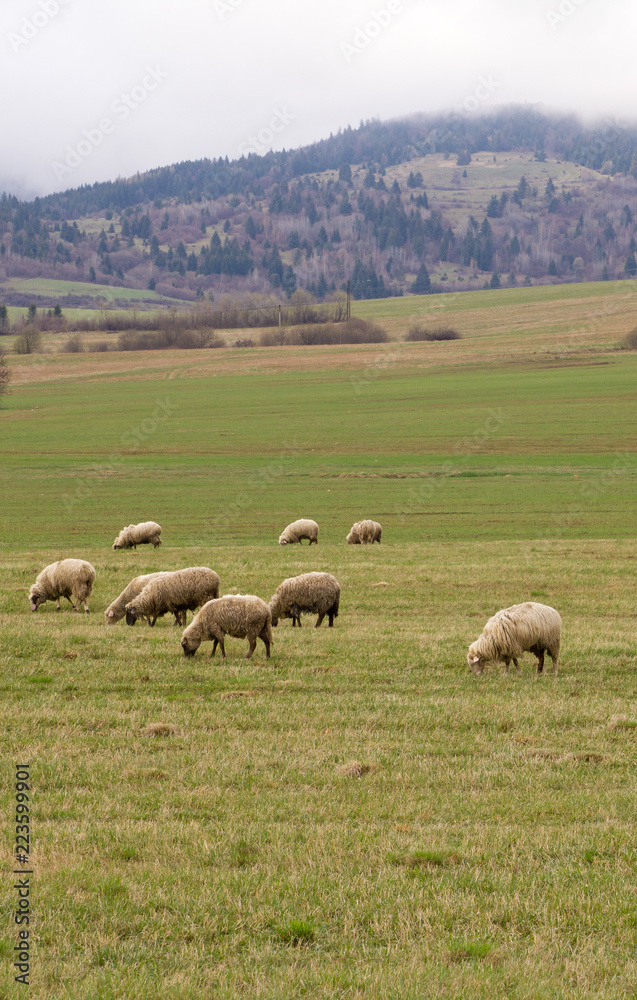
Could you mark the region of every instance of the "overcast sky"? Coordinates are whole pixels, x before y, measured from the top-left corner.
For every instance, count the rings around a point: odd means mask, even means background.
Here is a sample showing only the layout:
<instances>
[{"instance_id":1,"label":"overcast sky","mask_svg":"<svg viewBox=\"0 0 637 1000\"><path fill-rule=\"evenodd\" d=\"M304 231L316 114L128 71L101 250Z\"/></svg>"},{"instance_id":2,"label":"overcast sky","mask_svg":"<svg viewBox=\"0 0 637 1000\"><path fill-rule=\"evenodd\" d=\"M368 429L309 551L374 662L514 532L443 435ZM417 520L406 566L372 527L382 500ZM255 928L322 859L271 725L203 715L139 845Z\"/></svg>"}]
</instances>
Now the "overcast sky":
<instances>
[{"instance_id":1,"label":"overcast sky","mask_svg":"<svg viewBox=\"0 0 637 1000\"><path fill-rule=\"evenodd\" d=\"M637 117L634 106L636 4L631 0L377 0L123 0L2 0L0 7L0 188L25 198L189 159L241 155L241 151L294 148L371 117L387 118L463 106L467 111L515 102L528 102L622 122Z\"/></svg>"}]
</instances>

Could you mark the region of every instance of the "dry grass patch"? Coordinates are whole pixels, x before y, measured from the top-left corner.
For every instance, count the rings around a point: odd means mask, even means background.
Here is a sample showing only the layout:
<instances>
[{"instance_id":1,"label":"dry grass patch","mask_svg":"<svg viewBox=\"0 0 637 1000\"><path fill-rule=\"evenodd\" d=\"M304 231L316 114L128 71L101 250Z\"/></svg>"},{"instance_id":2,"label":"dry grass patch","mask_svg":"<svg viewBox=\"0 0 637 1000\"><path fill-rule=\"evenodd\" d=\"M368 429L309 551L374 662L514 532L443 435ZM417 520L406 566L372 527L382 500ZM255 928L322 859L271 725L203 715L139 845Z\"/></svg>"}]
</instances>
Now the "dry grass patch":
<instances>
[{"instance_id":1,"label":"dry grass patch","mask_svg":"<svg viewBox=\"0 0 637 1000\"><path fill-rule=\"evenodd\" d=\"M350 777L360 778L368 774L373 773L378 770L378 765L373 763L364 763L357 760L354 760L346 764L339 766L336 770L341 774Z\"/></svg>"},{"instance_id":2,"label":"dry grass patch","mask_svg":"<svg viewBox=\"0 0 637 1000\"><path fill-rule=\"evenodd\" d=\"M144 736L163 737L173 735L177 732L176 727L171 724L163 723L150 723L144 728L143 733Z\"/></svg>"}]
</instances>

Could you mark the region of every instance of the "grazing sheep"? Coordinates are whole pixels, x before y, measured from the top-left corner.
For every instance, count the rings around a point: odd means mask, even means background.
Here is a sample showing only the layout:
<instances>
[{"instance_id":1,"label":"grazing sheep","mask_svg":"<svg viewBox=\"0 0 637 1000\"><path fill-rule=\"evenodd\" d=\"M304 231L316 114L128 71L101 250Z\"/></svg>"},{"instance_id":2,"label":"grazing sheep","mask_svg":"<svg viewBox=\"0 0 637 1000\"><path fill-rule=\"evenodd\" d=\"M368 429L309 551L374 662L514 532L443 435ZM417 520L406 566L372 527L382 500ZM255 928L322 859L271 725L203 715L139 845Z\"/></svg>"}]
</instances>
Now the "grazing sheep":
<instances>
[{"instance_id":1,"label":"grazing sheep","mask_svg":"<svg viewBox=\"0 0 637 1000\"><path fill-rule=\"evenodd\" d=\"M57 606L56 610L60 612L60 598L65 597L72 605L74 611L78 611L80 603L84 604L85 613L89 612L88 602L96 575L94 567L86 561L72 558L53 563L43 569L30 589L29 596L32 611L36 612L39 606L49 600L57 600Z\"/></svg>"},{"instance_id":2,"label":"grazing sheep","mask_svg":"<svg viewBox=\"0 0 637 1000\"><path fill-rule=\"evenodd\" d=\"M310 519L300 519L288 525L279 537L279 544L284 545L298 543L300 544L303 538L309 539L309 545L313 543L318 544L318 524L314 521Z\"/></svg>"},{"instance_id":3,"label":"grazing sheep","mask_svg":"<svg viewBox=\"0 0 637 1000\"><path fill-rule=\"evenodd\" d=\"M346 538L347 544L372 544L376 542L380 543L382 535L382 526L377 522L370 520L363 520L354 524Z\"/></svg>"},{"instance_id":4,"label":"grazing sheep","mask_svg":"<svg viewBox=\"0 0 637 1000\"><path fill-rule=\"evenodd\" d=\"M114 625L126 615L126 604L138 596L147 584L154 580L166 575L166 572L157 572L149 574L141 575L134 578L121 593L111 604L105 612L105 620L107 625ZM181 624L175 616L175 618L175 625Z\"/></svg>"},{"instance_id":5,"label":"grazing sheep","mask_svg":"<svg viewBox=\"0 0 637 1000\"><path fill-rule=\"evenodd\" d=\"M226 658L224 640L226 635L238 638L249 638L249 651L246 658L250 659L255 651L257 638L261 638L265 645L266 657L270 658L270 646L272 642L271 615L268 605L258 597L250 595L226 595L205 604L182 635L181 644L185 657L192 657L203 641L213 639L212 657L220 646L222 659Z\"/></svg>"},{"instance_id":6,"label":"grazing sheep","mask_svg":"<svg viewBox=\"0 0 637 1000\"><path fill-rule=\"evenodd\" d=\"M149 582L138 595L128 602L125 607L127 625L134 625L138 617L145 618L151 627L155 626L156 619L172 611L179 625L186 626L186 610L193 611L219 595L219 575L207 567L195 567L178 571L165 573L159 578Z\"/></svg>"},{"instance_id":7,"label":"grazing sheep","mask_svg":"<svg viewBox=\"0 0 637 1000\"><path fill-rule=\"evenodd\" d=\"M300 613L315 613L319 616L314 627L318 628L327 613L329 620L329 627L333 627L334 618L338 616L340 596L340 585L333 575L323 572L310 572L282 581L269 603L272 619L272 625L276 627L279 619L292 618L293 626L301 626Z\"/></svg>"},{"instance_id":8,"label":"grazing sheep","mask_svg":"<svg viewBox=\"0 0 637 1000\"><path fill-rule=\"evenodd\" d=\"M148 521L137 524L131 524L121 530L114 542L112 546L114 550L131 548L136 549L137 545L152 543L153 547L156 548L161 545L161 536L162 529L160 525L153 521Z\"/></svg>"},{"instance_id":9,"label":"grazing sheep","mask_svg":"<svg viewBox=\"0 0 637 1000\"><path fill-rule=\"evenodd\" d=\"M476 674L482 674L486 662L503 660L508 671L511 659L518 668L518 658L526 651L532 652L537 658L537 672L541 674L544 664L544 654L547 650L553 661L553 673L557 675L562 620L558 612L551 607L533 602L527 602L501 610L487 621L482 634L469 648L467 659L472 671Z\"/></svg>"}]
</instances>

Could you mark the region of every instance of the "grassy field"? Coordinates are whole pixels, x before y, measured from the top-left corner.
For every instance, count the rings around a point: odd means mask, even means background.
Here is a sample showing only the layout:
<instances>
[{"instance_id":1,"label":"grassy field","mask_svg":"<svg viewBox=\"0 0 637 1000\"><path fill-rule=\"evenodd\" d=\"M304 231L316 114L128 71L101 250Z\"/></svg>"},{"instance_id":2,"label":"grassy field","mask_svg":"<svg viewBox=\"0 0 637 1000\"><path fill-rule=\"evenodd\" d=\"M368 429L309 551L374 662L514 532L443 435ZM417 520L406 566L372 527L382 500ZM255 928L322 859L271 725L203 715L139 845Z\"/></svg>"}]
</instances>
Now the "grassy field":
<instances>
[{"instance_id":1,"label":"grassy field","mask_svg":"<svg viewBox=\"0 0 637 1000\"><path fill-rule=\"evenodd\" d=\"M615 350L621 334L634 325L624 287L576 286L580 296L539 289L476 295L448 307L465 338L446 344L406 344L12 358L15 387L2 408L0 582L4 863L1 997L25 995L13 981L13 766L28 760L33 774L33 997L87 999L291 998L620 998L637 995L634 807L637 719L635 672L636 354ZM199 564L218 570L223 589L269 597L282 579L313 568L334 572L342 586L341 613L333 630L279 624L270 661L261 647L247 663L244 640L227 640L228 662L210 661L208 643L186 662L167 617L154 628L103 625L103 610L135 574ZM519 673L494 666L477 679L466 668L466 648L497 608L530 599L556 606L565 620L559 676L536 676L528 654ZM25 594L44 564L70 554L91 560L98 573L88 618L47 604L32 616ZM158 551L115 552L109 547L122 524L152 517L164 526L164 545ZM321 527L319 547L277 547L279 530L298 516L316 517ZM383 545L349 548L343 539L352 522L366 515L383 523ZM399 301L376 304L376 316L397 337L409 317Z\"/></svg>"},{"instance_id":2,"label":"grassy field","mask_svg":"<svg viewBox=\"0 0 637 1000\"><path fill-rule=\"evenodd\" d=\"M111 302L118 300L129 300L133 305L136 300L155 302L161 301L162 297L156 292L149 290L143 290L99 284L42 278L9 278L2 284L3 290L21 293L25 295L44 296L64 296L68 295L89 296Z\"/></svg>"}]
</instances>

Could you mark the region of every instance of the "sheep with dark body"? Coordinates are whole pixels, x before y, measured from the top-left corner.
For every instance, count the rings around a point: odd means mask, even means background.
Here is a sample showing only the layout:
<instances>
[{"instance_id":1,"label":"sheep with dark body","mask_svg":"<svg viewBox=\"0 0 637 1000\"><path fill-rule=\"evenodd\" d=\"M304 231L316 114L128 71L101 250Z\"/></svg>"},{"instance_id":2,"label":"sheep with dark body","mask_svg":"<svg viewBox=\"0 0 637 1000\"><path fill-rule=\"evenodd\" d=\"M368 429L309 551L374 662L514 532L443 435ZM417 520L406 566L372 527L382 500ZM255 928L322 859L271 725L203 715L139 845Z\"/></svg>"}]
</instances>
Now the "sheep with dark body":
<instances>
[{"instance_id":1,"label":"sheep with dark body","mask_svg":"<svg viewBox=\"0 0 637 1000\"><path fill-rule=\"evenodd\" d=\"M279 544L284 545L297 543L301 543L302 539L308 539L311 547L312 543L318 544L318 534L319 526L314 520L308 519L299 519L286 527L279 537Z\"/></svg>"},{"instance_id":2,"label":"sheep with dark body","mask_svg":"<svg viewBox=\"0 0 637 1000\"><path fill-rule=\"evenodd\" d=\"M126 605L141 593L146 585L155 580L166 575L166 572L156 572L154 573L141 575L134 578L114 601L110 605L105 612L105 620L107 625L113 625L126 616ZM175 619L175 625L181 624L175 617Z\"/></svg>"},{"instance_id":3,"label":"sheep with dark body","mask_svg":"<svg viewBox=\"0 0 637 1000\"><path fill-rule=\"evenodd\" d=\"M185 626L187 609L193 611L219 595L219 577L216 572L206 567L194 567L163 574L160 578L150 581L139 594L127 603L125 607L127 625L134 625L138 617L145 618L151 627L155 625L157 618L169 613L174 614L178 624Z\"/></svg>"},{"instance_id":4,"label":"sheep with dark body","mask_svg":"<svg viewBox=\"0 0 637 1000\"><path fill-rule=\"evenodd\" d=\"M549 653L553 663L553 673L557 675L562 621L558 612L552 607L533 602L526 602L500 611L488 620L481 635L469 648L467 659L472 671L481 675L487 662L503 660L508 673L511 660L518 668L518 658L526 651L532 652L537 658L537 673L543 672L545 651Z\"/></svg>"},{"instance_id":5,"label":"sheep with dark body","mask_svg":"<svg viewBox=\"0 0 637 1000\"><path fill-rule=\"evenodd\" d=\"M57 602L57 611L61 611L59 598L64 597L71 603L74 611L79 611L79 605L83 602L85 613L89 612L88 602L96 575L94 567L88 562L80 559L71 558L59 561L49 565L43 569L30 589L29 598L32 612L36 612L39 606L49 600Z\"/></svg>"},{"instance_id":6,"label":"sheep with dark body","mask_svg":"<svg viewBox=\"0 0 637 1000\"><path fill-rule=\"evenodd\" d=\"M238 638L249 638L249 650L246 658L250 660L255 650L258 637L265 643L266 658L270 658L270 647L272 642L271 615L268 605L258 597L251 595L225 595L205 604L182 635L181 644L185 657L193 657L202 641L213 640L212 657L215 653L219 644L223 660L226 657L224 639L226 635Z\"/></svg>"},{"instance_id":7,"label":"sheep with dark body","mask_svg":"<svg viewBox=\"0 0 637 1000\"><path fill-rule=\"evenodd\" d=\"M114 542L112 546L114 550L131 548L136 549L136 545L151 544L156 548L161 545L161 535L162 529L160 525L153 521L148 521L137 524L131 524L121 530Z\"/></svg>"},{"instance_id":8,"label":"sheep with dark body","mask_svg":"<svg viewBox=\"0 0 637 1000\"><path fill-rule=\"evenodd\" d=\"M372 544L376 542L380 543L382 535L382 527L379 523L372 520L363 520L354 524L346 538L347 544Z\"/></svg>"},{"instance_id":9,"label":"sheep with dark body","mask_svg":"<svg viewBox=\"0 0 637 1000\"><path fill-rule=\"evenodd\" d=\"M316 613L318 617L314 627L318 629L327 613L329 620L329 627L333 627L334 619L339 614L340 585L333 575L323 572L310 572L282 581L269 603L272 619L272 625L276 627L279 619L292 618L293 626L301 626L301 613Z\"/></svg>"}]
</instances>

